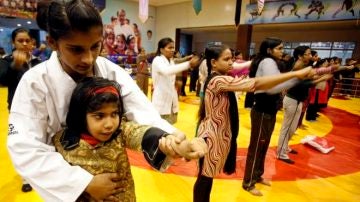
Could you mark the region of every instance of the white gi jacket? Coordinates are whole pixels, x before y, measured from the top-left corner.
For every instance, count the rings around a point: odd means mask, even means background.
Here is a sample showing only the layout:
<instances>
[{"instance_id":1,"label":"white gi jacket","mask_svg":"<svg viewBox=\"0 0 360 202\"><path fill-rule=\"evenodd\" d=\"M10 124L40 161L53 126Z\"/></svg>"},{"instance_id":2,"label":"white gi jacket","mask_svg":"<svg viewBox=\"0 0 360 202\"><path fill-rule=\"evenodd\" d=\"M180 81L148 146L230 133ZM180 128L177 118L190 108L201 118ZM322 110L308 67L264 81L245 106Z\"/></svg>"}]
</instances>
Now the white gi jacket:
<instances>
[{"instance_id":1,"label":"white gi jacket","mask_svg":"<svg viewBox=\"0 0 360 202\"><path fill-rule=\"evenodd\" d=\"M175 113L179 111L178 96L175 87L176 73L183 71L189 68L190 66L189 62L185 62L175 65L174 61L172 60L169 61L164 55L160 55L155 57L152 63L152 79L154 91L152 97L152 102L155 107L161 115L166 115L171 114L171 112Z\"/></svg>"},{"instance_id":2,"label":"white gi jacket","mask_svg":"<svg viewBox=\"0 0 360 202\"><path fill-rule=\"evenodd\" d=\"M24 177L46 201L75 201L78 197L85 189L92 179L92 175L78 166L72 166L67 163L60 154L56 152L51 140L52 136L64 127L66 122L66 116L72 92L76 85L74 81L61 67L55 50L50 59L36 66L25 73L18 86L14 97L9 117L9 133L7 144L10 155L16 169L22 177ZM166 121L160 118L158 113L147 98L140 90L128 74L123 69L106 59L99 56L96 61L95 70L95 75L119 82L122 88L122 95L124 102L125 114L129 119L142 124L146 124L158 127L170 133L174 132L175 128Z\"/></svg>"}]
</instances>

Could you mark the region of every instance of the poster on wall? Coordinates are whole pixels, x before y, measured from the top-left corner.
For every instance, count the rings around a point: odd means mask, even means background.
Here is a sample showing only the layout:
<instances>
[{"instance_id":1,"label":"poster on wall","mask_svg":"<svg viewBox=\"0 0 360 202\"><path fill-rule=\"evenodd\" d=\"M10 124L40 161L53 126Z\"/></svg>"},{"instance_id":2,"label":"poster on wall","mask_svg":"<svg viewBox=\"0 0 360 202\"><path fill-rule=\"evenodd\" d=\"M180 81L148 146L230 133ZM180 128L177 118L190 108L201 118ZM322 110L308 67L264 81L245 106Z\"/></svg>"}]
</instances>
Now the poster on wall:
<instances>
[{"instance_id":1,"label":"poster on wall","mask_svg":"<svg viewBox=\"0 0 360 202\"><path fill-rule=\"evenodd\" d=\"M104 32L103 55L105 55L112 61L125 66L128 64L135 64L137 55L139 54L141 50L148 52L153 52L154 43L153 34L154 23L153 16L151 13L151 9L149 9L149 19L143 24L138 17L138 3L130 2L107 1L107 7L102 15L104 24Z\"/></svg>"},{"instance_id":2,"label":"poster on wall","mask_svg":"<svg viewBox=\"0 0 360 202\"><path fill-rule=\"evenodd\" d=\"M341 20L360 19L360 0L283 0L285 1L269 2L265 2L262 12L258 12L257 4L248 4L246 8L246 23L250 24L267 23L299 22L326 21Z\"/></svg>"},{"instance_id":3,"label":"poster on wall","mask_svg":"<svg viewBox=\"0 0 360 202\"><path fill-rule=\"evenodd\" d=\"M6 16L22 18L34 18L36 14L37 5L37 1L35 0L0 0L0 16Z\"/></svg>"},{"instance_id":4,"label":"poster on wall","mask_svg":"<svg viewBox=\"0 0 360 202\"><path fill-rule=\"evenodd\" d=\"M19 18L30 18L34 19L36 15L37 7L37 0L0 0L0 16L5 16ZM97 8L98 8L100 12L105 8L105 0L92 0L92 1Z\"/></svg>"}]
</instances>

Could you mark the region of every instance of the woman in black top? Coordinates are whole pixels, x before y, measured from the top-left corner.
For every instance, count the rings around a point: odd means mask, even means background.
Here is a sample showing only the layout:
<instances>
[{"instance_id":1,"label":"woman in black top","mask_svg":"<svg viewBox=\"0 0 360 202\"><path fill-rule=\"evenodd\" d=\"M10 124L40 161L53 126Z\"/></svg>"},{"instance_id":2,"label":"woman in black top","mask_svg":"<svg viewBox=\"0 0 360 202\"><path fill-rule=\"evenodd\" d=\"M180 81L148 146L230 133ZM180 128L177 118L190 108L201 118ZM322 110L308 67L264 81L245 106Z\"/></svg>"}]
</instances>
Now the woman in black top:
<instances>
[{"instance_id":1,"label":"woman in black top","mask_svg":"<svg viewBox=\"0 0 360 202\"><path fill-rule=\"evenodd\" d=\"M32 47L32 41L30 36L29 31L23 28L17 28L12 33L13 52L9 55L0 60L0 84L8 87L8 96L7 100L8 104L8 109L10 110L13 97L15 93L18 84L21 78L26 71L30 68L41 62L39 59L35 58L31 55ZM23 179L22 192L28 192L32 190L32 187Z\"/></svg>"},{"instance_id":2,"label":"woman in black top","mask_svg":"<svg viewBox=\"0 0 360 202\"><path fill-rule=\"evenodd\" d=\"M29 31L23 28L17 28L12 33L13 53L3 58L0 64L0 84L8 87L8 100L7 98L8 105L8 109L10 110L13 97L17 86L23 74L30 68L41 62L38 58L36 58L31 55L32 47L32 41L30 36Z\"/></svg>"}]
</instances>

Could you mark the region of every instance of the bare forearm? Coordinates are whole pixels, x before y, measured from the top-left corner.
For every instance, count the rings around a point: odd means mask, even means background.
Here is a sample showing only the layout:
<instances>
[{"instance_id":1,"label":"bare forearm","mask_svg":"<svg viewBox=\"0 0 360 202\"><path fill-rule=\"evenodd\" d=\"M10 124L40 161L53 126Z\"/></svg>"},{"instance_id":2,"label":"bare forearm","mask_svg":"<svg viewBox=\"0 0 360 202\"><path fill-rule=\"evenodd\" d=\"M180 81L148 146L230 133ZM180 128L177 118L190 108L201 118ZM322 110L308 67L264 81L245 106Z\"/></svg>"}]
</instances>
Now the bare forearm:
<instances>
[{"instance_id":1,"label":"bare forearm","mask_svg":"<svg viewBox=\"0 0 360 202\"><path fill-rule=\"evenodd\" d=\"M276 75L266 76L253 78L255 79L255 89L258 90L266 90L271 88L294 77L296 77L296 72L287 72L289 73L284 73Z\"/></svg>"},{"instance_id":2,"label":"bare forearm","mask_svg":"<svg viewBox=\"0 0 360 202\"><path fill-rule=\"evenodd\" d=\"M175 58L173 59L175 64L177 64L182 63L187 61L192 57L187 56L186 57L180 58Z\"/></svg>"},{"instance_id":3,"label":"bare forearm","mask_svg":"<svg viewBox=\"0 0 360 202\"><path fill-rule=\"evenodd\" d=\"M312 82L315 84L316 84L320 82L325 81L333 77L333 75L331 74L327 74L325 75L324 75L317 79Z\"/></svg>"}]
</instances>

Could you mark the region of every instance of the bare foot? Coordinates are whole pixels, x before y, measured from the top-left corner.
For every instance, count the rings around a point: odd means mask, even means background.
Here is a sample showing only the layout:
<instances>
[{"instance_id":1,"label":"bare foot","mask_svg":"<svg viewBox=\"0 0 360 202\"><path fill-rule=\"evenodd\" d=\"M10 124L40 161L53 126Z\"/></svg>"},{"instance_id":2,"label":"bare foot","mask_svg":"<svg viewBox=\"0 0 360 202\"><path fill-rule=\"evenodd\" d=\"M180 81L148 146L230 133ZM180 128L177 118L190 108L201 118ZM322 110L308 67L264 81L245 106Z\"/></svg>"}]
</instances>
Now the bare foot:
<instances>
[{"instance_id":1,"label":"bare foot","mask_svg":"<svg viewBox=\"0 0 360 202\"><path fill-rule=\"evenodd\" d=\"M263 195L260 191L255 188L252 189L247 191L250 193L255 196L263 196Z\"/></svg>"},{"instance_id":2,"label":"bare foot","mask_svg":"<svg viewBox=\"0 0 360 202\"><path fill-rule=\"evenodd\" d=\"M267 186L271 186L271 182L267 180L263 179L262 179L259 181L257 182L259 183Z\"/></svg>"}]
</instances>

